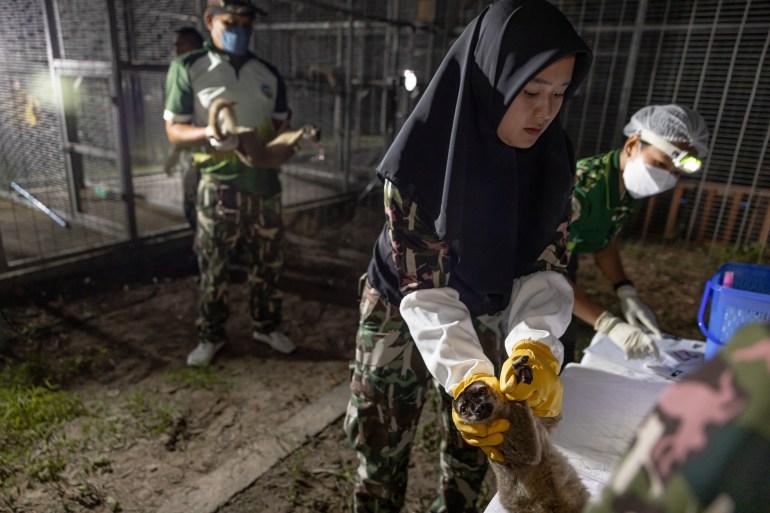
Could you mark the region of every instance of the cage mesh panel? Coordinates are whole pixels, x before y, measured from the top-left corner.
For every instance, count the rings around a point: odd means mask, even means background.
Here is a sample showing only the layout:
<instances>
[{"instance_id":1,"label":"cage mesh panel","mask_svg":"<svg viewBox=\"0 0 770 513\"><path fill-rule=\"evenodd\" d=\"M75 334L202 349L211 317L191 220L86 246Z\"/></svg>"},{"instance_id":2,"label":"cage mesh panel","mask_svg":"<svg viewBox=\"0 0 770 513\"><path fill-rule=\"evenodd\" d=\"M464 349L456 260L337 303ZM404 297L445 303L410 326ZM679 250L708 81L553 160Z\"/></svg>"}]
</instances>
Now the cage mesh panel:
<instances>
[{"instance_id":1,"label":"cage mesh panel","mask_svg":"<svg viewBox=\"0 0 770 513\"><path fill-rule=\"evenodd\" d=\"M63 79L72 82L75 100L70 106L75 121L77 142L103 149L114 150L116 138L112 98L108 79L101 77L64 77Z\"/></svg>"},{"instance_id":2,"label":"cage mesh panel","mask_svg":"<svg viewBox=\"0 0 770 513\"><path fill-rule=\"evenodd\" d=\"M5 258L10 266L19 260L40 258L68 247L71 234L11 187L11 181L16 183L59 216L67 218L69 206L65 169L61 149L60 126L49 72L41 3L14 1L0 21L0 31L4 36L0 49L0 222Z\"/></svg>"},{"instance_id":3,"label":"cage mesh panel","mask_svg":"<svg viewBox=\"0 0 770 513\"><path fill-rule=\"evenodd\" d=\"M126 97L130 100L129 116L131 116L130 128L131 152L133 166L145 168L153 165L158 169L170 151L170 145L166 136L162 115L165 97L165 75L153 72L130 72L126 74L124 82L128 84Z\"/></svg>"},{"instance_id":4,"label":"cage mesh panel","mask_svg":"<svg viewBox=\"0 0 770 513\"><path fill-rule=\"evenodd\" d=\"M682 182L688 186L679 203L674 205L670 194L657 197L649 216L643 206L625 231L625 235L664 235L670 208L676 214L671 231L676 238L687 237L703 244L727 245L753 243L766 244L767 232L762 229L769 214L761 208L767 204L762 192L769 186L766 148L770 99L766 49L770 18L770 4L761 2L723 1L714 0L681 2L670 0L666 2L649 2L627 110L628 116L646 104L680 102L694 107L704 116L712 134L712 152L705 162L705 172ZM594 50L594 64L589 77L571 102L565 115L567 128L576 143L577 155L585 156L617 146L625 140L620 120L619 90L623 86L628 44L634 28L638 2L603 1L557 2ZM623 32L629 37L620 46L613 73L610 65L616 34ZM603 112L607 79L611 82L609 108ZM603 130L597 132L597 120L604 120ZM620 17L618 8L623 6L626 12ZM728 189L727 194L720 194L716 189ZM739 51L733 53L737 41Z\"/></svg>"},{"instance_id":5,"label":"cage mesh panel","mask_svg":"<svg viewBox=\"0 0 770 513\"><path fill-rule=\"evenodd\" d=\"M108 28L109 24L108 12L106 6L106 2L96 2L92 0L69 0L65 2L57 2L60 25L60 32L63 43L63 58L70 59L98 61L111 61L111 46Z\"/></svg>"},{"instance_id":6,"label":"cage mesh panel","mask_svg":"<svg viewBox=\"0 0 770 513\"><path fill-rule=\"evenodd\" d=\"M580 157L615 148L624 140L621 117L648 103L679 102L695 106L704 116L715 138L704 173L682 180L680 196L672 190L641 206L624 235L686 238L704 245L767 244L770 177L767 134L770 108L767 37L770 26L770 3L738 0L699 0L646 2L645 25L636 26L639 0L555 0L595 52L594 68L562 116ZM434 33L383 23L382 19L415 20L427 2L396 2L367 0L352 2L357 17L352 48L348 43L348 0L327 0L329 8L300 1L260 0L257 4L270 14L257 17L252 49L279 69L286 81L294 126L313 121L322 131L323 161L316 150L302 151L284 170L284 202L290 210L339 196L343 190L343 144L350 141L351 188L370 182L391 136L385 118L394 119L396 132L417 103L400 85L396 88L396 111L385 114L386 83L408 67L418 74L418 87L424 88L447 50L468 22L490 3L484 0L436 0ZM10 0L12 7L0 21L4 42L0 44L0 223L6 259L17 262L124 240L127 222L119 166L112 158L81 157L86 184L79 213L72 203L61 140L61 128L48 66L41 3ZM173 56L174 29L192 25L208 36L201 20L206 0L114 0L116 29L121 59L134 192L140 235L183 227L180 176L166 177L162 165L170 151L162 117L166 65ZM110 80L83 73L62 78L75 97L67 106L77 142L108 151L117 150ZM107 3L91 0L56 2L65 59L76 61L111 61ZM72 223L66 230L9 188L14 180ZM308 208L315 225L333 224L342 211L329 206ZM641 36L632 83L626 83L629 49L635 29ZM33 127L27 120L28 97L27 93L41 102ZM345 134L344 109L350 107L350 134ZM620 105L623 87L630 88L628 105ZM162 67L156 71L131 67L148 64ZM349 73L354 85L348 90L345 78ZM398 40L397 54L392 55L395 36Z\"/></svg>"}]
</instances>

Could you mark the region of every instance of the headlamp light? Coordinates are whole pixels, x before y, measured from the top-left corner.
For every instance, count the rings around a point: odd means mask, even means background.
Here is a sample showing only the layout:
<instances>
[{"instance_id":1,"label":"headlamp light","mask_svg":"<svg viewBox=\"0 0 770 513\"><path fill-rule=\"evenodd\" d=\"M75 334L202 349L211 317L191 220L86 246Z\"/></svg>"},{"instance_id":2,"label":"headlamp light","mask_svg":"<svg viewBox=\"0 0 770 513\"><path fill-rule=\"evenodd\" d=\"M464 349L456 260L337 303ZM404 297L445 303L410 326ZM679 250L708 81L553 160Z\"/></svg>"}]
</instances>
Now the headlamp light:
<instances>
[{"instance_id":1,"label":"headlamp light","mask_svg":"<svg viewBox=\"0 0 770 513\"><path fill-rule=\"evenodd\" d=\"M671 158L674 165L677 169L686 173L691 174L700 170L702 166L702 160L693 155L689 152L681 149L670 142L664 139L657 134L646 129L641 129L640 133L640 137L642 141L652 145L664 152Z\"/></svg>"},{"instance_id":2,"label":"headlamp light","mask_svg":"<svg viewBox=\"0 0 770 513\"><path fill-rule=\"evenodd\" d=\"M679 169L687 173L694 173L700 170L702 166L702 161L688 152L684 152L677 157L672 159L675 166Z\"/></svg>"}]
</instances>

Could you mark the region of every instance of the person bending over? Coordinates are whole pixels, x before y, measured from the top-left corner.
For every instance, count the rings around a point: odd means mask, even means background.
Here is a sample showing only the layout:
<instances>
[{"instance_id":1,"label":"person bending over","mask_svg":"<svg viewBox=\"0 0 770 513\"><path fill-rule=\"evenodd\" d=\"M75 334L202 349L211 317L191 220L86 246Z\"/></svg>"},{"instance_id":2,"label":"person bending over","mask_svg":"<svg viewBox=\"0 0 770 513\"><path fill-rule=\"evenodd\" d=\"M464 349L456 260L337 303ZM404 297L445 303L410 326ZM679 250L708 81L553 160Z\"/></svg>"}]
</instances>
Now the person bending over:
<instances>
[{"instance_id":1,"label":"person bending over","mask_svg":"<svg viewBox=\"0 0 770 513\"><path fill-rule=\"evenodd\" d=\"M624 351L627 359L658 357L659 353L654 337L662 337L654 311L643 302L623 267L617 240L620 230L643 198L659 194L674 187L682 175L698 173L708 150L709 133L706 123L699 114L686 105L647 105L633 114L623 131L627 138L622 148L579 160L577 164L577 174L568 246L570 253L569 276L574 289L574 316L607 336ZM590 300L577 284L578 259L581 254L592 254L598 267L614 286L625 321ZM565 347L565 364L576 360L576 322L575 318L562 339Z\"/></svg>"},{"instance_id":2,"label":"person bending over","mask_svg":"<svg viewBox=\"0 0 770 513\"><path fill-rule=\"evenodd\" d=\"M343 426L359 460L354 487L355 512L397 512L403 506L408 477L409 455L428 387L434 378L440 386L442 434L439 495L431 511L452 512L474 511L489 458L502 458L496 447L509 427L506 419L468 426L452 414L451 401L473 382L482 380L512 400L526 401L537 416L557 416L561 410L562 387L558 375L564 351L558 338L571 320L572 291L565 275L566 241L575 163L571 142L561 125L559 112L588 73L593 54L562 13L545 0L503 0L489 6L467 26L448 53L377 169L383 184L386 219L361 286L360 315L350 400ZM519 382L512 363L527 355L532 377L529 383Z\"/></svg>"}]
</instances>

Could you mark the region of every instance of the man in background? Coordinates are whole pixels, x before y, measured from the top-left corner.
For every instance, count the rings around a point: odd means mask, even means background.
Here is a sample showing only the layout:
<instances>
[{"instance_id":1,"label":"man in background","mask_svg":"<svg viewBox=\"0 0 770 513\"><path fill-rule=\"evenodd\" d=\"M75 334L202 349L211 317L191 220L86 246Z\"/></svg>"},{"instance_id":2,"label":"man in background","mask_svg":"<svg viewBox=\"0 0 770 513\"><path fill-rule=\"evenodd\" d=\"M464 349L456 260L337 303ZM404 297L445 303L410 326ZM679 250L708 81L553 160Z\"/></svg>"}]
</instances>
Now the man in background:
<instances>
[{"instance_id":1,"label":"man in background","mask_svg":"<svg viewBox=\"0 0 770 513\"><path fill-rule=\"evenodd\" d=\"M191 51L197 50L203 47L204 43L204 38L196 28L190 26L186 26L175 30L175 42L174 44L176 57Z\"/></svg>"},{"instance_id":2,"label":"man in background","mask_svg":"<svg viewBox=\"0 0 770 513\"><path fill-rule=\"evenodd\" d=\"M197 327L198 345L188 356L187 364L193 366L207 365L226 342L225 324L229 315L228 290L230 261L236 250L240 248L248 266L249 306L252 322L251 337L283 353L292 353L296 347L281 329L282 301L278 283L284 260L281 185L278 175L280 166L294 155L294 148L289 144L264 145L288 126L290 115L283 78L273 65L259 58L250 51L251 30L257 10L250 0L209 0L204 15L204 23L211 36L202 49L183 54L172 61L167 76L164 118L170 143L192 147L194 164L201 174L201 181L197 189L195 246L200 272ZM220 139L208 124L209 110L214 100L221 98L229 102L238 125L249 129L248 133L234 133ZM258 156L249 165L238 157L259 149Z\"/></svg>"},{"instance_id":3,"label":"man in background","mask_svg":"<svg viewBox=\"0 0 770 513\"><path fill-rule=\"evenodd\" d=\"M188 148L173 144L170 154L163 165L167 175L171 176L178 171L182 174L183 194L183 206L185 217L194 231L196 227L195 202L197 187L200 177L200 173L192 164L192 155ZM174 51L176 57L202 48L204 44L204 38L196 28L190 26L186 26L175 30Z\"/></svg>"},{"instance_id":4,"label":"man in background","mask_svg":"<svg viewBox=\"0 0 770 513\"><path fill-rule=\"evenodd\" d=\"M681 176L697 174L708 151L709 130L702 116L687 106L670 104L645 106L632 115L623 132L627 138L622 148L582 159L577 162L576 185L573 197L573 211L567 247L571 255L568 272L574 291L573 321L562 338L565 350L564 365L576 360L576 317L602 333L623 350L627 359L633 359L660 356L653 337L662 337L655 314L641 299L623 267L617 241L618 234L642 199L662 193L675 187ZM576 285L579 254L591 254L601 272L610 280L618 297L624 321L603 307L592 302Z\"/></svg>"}]
</instances>

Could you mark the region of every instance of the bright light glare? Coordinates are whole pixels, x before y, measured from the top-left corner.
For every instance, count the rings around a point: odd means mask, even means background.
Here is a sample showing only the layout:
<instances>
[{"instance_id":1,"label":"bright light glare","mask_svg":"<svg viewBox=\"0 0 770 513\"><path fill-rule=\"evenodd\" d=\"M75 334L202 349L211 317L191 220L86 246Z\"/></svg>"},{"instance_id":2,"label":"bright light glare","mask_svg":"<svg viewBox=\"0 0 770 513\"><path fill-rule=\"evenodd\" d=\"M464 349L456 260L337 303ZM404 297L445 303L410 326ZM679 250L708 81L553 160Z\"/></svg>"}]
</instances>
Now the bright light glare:
<instances>
[{"instance_id":1,"label":"bright light glare","mask_svg":"<svg viewBox=\"0 0 770 513\"><path fill-rule=\"evenodd\" d=\"M417 84L417 78L415 73L411 70L406 70L403 72L404 80L404 86L406 90L410 92L414 90Z\"/></svg>"}]
</instances>

